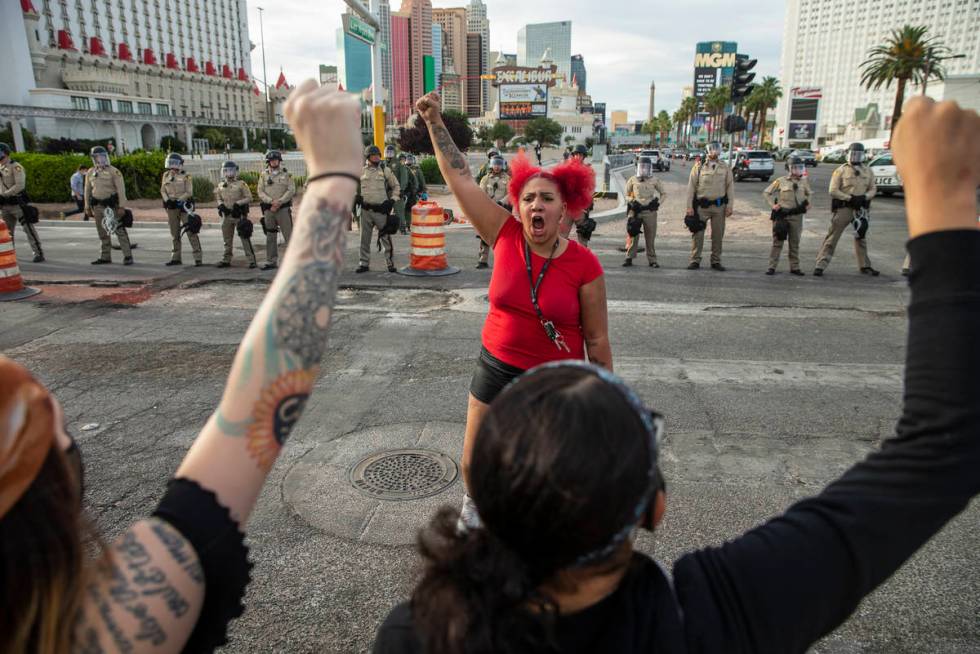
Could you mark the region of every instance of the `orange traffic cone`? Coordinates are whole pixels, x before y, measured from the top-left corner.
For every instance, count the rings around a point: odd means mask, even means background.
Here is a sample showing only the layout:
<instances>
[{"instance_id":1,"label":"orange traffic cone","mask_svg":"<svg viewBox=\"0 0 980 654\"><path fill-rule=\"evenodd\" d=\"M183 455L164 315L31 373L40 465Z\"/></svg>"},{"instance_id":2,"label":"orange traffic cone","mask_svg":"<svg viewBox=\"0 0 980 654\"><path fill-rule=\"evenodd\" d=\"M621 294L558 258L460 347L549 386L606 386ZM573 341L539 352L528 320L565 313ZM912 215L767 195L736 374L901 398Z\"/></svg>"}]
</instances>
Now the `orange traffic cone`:
<instances>
[{"instance_id":1,"label":"orange traffic cone","mask_svg":"<svg viewBox=\"0 0 980 654\"><path fill-rule=\"evenodd\" d=\"M412 276L443 276L459 273L459 269L448 265L445 247L444 210L434 201L421 201L412 207L410 265L397 271L401 274Z\"/></svg>"},{"instance_id":2,"label":"orange traffic cone","mask_svg":"<svg viewBox=\"0 0 980 654\"><path fill-rule=\"evenodd\" d=\"M8 229L5 221L0 220L0 301L4 301L22 299L40 293L39 289L25 287L17 262L11 233Z\"/></svg>"}]
</instances>

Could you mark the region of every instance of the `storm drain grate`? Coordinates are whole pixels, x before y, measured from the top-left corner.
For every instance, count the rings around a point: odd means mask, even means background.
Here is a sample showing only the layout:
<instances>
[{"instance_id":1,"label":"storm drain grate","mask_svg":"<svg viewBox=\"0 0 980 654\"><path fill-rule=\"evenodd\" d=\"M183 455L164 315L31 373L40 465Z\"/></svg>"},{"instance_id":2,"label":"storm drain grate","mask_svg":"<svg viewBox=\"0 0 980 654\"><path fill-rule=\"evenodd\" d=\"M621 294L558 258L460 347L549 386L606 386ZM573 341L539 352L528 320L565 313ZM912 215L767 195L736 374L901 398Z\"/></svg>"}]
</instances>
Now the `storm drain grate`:
<instances>
[{"instance_id":1,"label":"storm drain grate","mask_svg":"<svg viewBox=\"0 0 980 654\"><path fill-rule=\"evenodd\" d=\"M350 471L350 483L359 491L374 498L388 500L412 500L437 494L453 483L457 477L458 469L453 459L439 452L421 449L396 449L373 454L366 457L354 465Z\"/></svg>"}]
</instances>

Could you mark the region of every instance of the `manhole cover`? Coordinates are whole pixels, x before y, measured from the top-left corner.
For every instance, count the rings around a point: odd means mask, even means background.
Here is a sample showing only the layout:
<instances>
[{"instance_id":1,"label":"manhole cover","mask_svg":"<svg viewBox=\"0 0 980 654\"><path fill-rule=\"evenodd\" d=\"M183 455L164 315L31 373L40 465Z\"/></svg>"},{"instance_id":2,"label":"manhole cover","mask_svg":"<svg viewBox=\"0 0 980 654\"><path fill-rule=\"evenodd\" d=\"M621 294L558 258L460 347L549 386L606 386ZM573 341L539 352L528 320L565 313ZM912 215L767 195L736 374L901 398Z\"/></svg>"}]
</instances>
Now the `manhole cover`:
<instances>
[{"instance_id":1,"label":"manhole cover","mask_svg":"<svg viewBox=\"0 0 980 654\"><path fill-rule=\"evenodd\" d=\"M356 463L350 470L350 480L355 489L367 495L378 499L393 500L412 500L436 494L455 482L458 472L456 464L450 457L435 451L420 449L396 449L370 455Z\"/></svg>"}]
</instances>

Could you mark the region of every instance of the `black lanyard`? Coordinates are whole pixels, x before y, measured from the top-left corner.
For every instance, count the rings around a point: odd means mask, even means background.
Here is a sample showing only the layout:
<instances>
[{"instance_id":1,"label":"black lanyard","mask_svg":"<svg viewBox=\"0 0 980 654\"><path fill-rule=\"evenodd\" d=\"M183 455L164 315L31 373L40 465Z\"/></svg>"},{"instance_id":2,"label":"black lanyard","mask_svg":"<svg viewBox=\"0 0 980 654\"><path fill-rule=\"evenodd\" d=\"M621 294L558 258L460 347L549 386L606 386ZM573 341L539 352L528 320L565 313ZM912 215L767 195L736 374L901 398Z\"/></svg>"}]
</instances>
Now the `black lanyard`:
<instances>
[{"instance_id":1,"label":"black lanyard","mask_svg":"<svg viewBox=\"0 0 980 654\"><path fill-rule=\"evenodd\" d=\"M525 239L524 243L525 261L530 290L531 300L540 322L547 336L559 350L570 351L562 336L552 321L545 319L538 302L538 291L548 268L559 246L560 239L556 239L550 255L543 265L536 282L533 279L530 247Z\"/></svg>"}]
</instances>

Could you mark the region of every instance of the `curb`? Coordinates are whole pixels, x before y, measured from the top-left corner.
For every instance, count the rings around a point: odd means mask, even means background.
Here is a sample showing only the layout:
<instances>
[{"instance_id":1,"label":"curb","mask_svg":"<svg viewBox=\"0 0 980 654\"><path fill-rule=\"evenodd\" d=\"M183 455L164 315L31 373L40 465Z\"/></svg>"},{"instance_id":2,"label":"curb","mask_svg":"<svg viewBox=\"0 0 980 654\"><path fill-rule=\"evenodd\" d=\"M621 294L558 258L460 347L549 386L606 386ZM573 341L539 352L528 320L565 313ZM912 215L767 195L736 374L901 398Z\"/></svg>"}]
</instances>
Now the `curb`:
<instances>
[{"instance_id":1,"label":"curb","mask_svg":"<svg viewBox=\"0 0 980 654\"><path fill-rule=\"evenodd\" d=\"M94 221L42 219L37 222L42 226L58 226L83 227L90 224L94 228ZM168 223L163 221L134 221L133 226L127 229L169 229ZM221 225L217 223L206 222L202 224L202 229L220 229Z\"/></svg>"}]
</instances>

